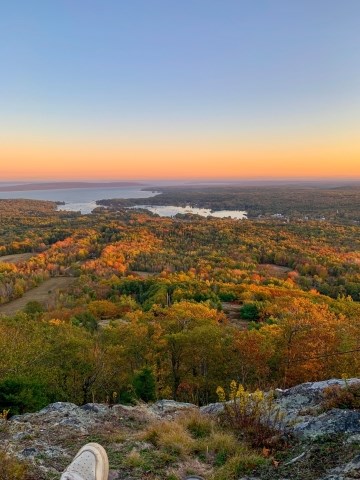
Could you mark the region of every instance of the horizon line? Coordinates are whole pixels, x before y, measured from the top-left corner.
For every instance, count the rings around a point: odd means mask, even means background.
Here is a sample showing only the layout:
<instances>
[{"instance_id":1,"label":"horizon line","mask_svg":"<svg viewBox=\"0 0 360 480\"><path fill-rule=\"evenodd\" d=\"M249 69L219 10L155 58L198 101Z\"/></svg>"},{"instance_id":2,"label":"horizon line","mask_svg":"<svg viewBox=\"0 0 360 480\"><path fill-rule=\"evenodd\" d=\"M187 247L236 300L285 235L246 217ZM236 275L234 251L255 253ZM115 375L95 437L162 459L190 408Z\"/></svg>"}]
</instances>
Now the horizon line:
<instances>
[{"instance_id":1,"label":"horizon line","mask_svg":"<svg viewBox=\"0 0 360 480\"><path fill-rule=\"evenodd\" d=\"M31 184L38 183L71 183L75 182L80 183L117 183L140 182L148 182L152 183L157 182L195 182L202 182L221 183L228 182L232 183L261 181L262 182L271 182L275 181L282 182L293 181L297 182L301 181L310 182L343 181L360 182L360 176L340 176L292 176L286 177L272 176L244 177L240 178L228 177L217 177L216 179L212 177L167 177L163 178L147 177L140 177L118 178L80 177L68 178L70 177L56 178L52 177L12 178L0 179L0 184L17 182L22 184L27 183Z\"/></svg>"}]
</instances>

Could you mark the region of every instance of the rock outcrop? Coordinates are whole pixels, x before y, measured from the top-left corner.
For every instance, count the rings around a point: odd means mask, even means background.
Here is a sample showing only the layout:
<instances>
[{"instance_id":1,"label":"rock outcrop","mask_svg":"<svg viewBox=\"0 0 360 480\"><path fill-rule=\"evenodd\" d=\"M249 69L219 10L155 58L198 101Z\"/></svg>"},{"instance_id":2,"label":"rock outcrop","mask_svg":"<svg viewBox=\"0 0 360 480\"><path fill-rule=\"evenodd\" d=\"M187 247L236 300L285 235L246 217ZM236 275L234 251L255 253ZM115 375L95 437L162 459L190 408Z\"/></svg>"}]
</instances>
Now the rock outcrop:
<instances>
[{"instance_id":1,"label":"rock outcrop","mask_svg":"<svg viewBox=\"0 0 360 480\"><path fill-rule=\"evenodd\" d=\"M139 449L148 448L144 442L138 442L133 433L150 422L159 419L166 419L170 420L181 412L197 409L193 404L176 402L171 400L162 400L150 405L125 406L119 405L109 406L95 403L79 406L69 403L58 402L50 405L38 412L15 416L0 423L0 438L2 447L13 456L33 462L44 476L38 478L56 478L71 459L75 451L86 441L96 441L99 435L106 435L114 452L121 452L121 446L128 436L132 438L133 445L137 445ZM276 403L283 413L286 432L296 439L297 449L293 457L284 461L287 475L282 477L274 474L270 477L263 476L255 478L300 479L311 479L308 475L303 477L299 473L295 477L293 472L301 470L301 465L309 465L310 452L314 452L314 445L318 445L322 438L339 439L339 448L347 453L331 462L326 472L314 472L313 479L330 480L352 480L360 477L360 410L333 409L323 412L321 408L324 389L335 384L344 387L349 384L360 383L360 379L342 380L333 379L328 381L307 383L285 390L277 390ZM199 408L203 414L216 415L224 409L223 404L216 403ZM113 471L110 478L118 480L117 472Z\"/></svg>"},{"instance_id":2,"label":"rock outcrop","mask_svg":"<svg viewBox=\"0 0 360 480\"><path fill-rule=\"evenodd\" d=\"M276 405L283 412L284 418L284 424L287 431L297 437L305 439L315 439L327 435L345 434L349 436L360 435L360 410L332 409L323 413L322 412L323 393L325 389L335 385L342 387L356 383L360 383L360 379L355 378L347 380L334 379L317 382L309 382L284 390L277 389L276 394ZM217 414L223 411L224 407L223 403L215 403L199 408L203 413L210 414Z\"/></svg>"}]
</instances>

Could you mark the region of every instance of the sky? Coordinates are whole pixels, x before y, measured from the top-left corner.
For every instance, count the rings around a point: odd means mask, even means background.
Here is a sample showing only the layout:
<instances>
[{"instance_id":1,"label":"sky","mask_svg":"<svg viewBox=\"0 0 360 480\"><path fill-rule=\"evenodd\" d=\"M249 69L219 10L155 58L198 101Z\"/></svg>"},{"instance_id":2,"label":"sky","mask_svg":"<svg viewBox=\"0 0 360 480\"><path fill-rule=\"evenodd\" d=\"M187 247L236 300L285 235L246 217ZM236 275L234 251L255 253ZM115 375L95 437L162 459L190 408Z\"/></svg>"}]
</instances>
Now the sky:
<instances>
[{"instance_id":1,"label":"sky","mask_svg":"<svg viewBox=\"0 0 360 480\"><path fill-rule=\"evenodd\" d=\"M56 180L189 179L308 178L360 178L360 0L135 0L12 0L1 2L0 19L0 180Z\"/></svg>"}]
</instances>

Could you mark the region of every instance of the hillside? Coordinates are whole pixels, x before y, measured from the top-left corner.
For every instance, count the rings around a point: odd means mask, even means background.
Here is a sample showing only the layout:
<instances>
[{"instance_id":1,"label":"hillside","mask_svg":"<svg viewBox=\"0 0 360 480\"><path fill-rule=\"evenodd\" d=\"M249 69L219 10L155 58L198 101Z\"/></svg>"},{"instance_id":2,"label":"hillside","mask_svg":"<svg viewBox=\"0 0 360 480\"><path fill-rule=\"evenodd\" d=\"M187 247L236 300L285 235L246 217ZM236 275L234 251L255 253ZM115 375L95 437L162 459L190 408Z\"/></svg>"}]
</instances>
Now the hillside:
<instances>
[{"instance_id":1,"label":"hillside","mask_svg":"<svg viewBox=\"0 0 360 480\"><path fill-rule=\"evenodd\" d=\"M342 382L343 390L321 383L295 386L328 378L357 378L360 370L360 259L359 226L355 224L278 218L238 220L183 215L166 219L144 212L100 208L88 215L57 210L53 202L12 200L0 201L0 411L4 411L1 432L4 450L0 454L0 480L55 480L76 450L88 440L99 440L109 449L113 479L183 479L191 471L209 480L237 480L248 475L261 479L326 480L348 478L334 475L336 467L342 472L358 451L358 388L349 380ZM251 406L251 416L239 410L229 416L227 409L218 417L223 405L215 402L232 396ZM30 461L30 467L17 464L17 459ZM233 385L233 378L244 386Z\"/></svg>"}]
</instances>

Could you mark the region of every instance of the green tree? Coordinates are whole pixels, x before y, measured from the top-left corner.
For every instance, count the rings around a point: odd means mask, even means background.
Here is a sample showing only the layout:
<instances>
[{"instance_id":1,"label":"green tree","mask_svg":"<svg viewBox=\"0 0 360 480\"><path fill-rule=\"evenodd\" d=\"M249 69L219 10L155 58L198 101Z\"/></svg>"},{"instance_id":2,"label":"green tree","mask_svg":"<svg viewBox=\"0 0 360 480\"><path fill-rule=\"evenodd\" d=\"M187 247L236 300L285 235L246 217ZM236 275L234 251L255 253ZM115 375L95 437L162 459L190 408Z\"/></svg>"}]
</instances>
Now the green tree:
<instances>
[{"instance_id":1,"label":"green tree","mask_svg":"<svg viewBox=\"0 0 360 480\"><path fill-rule=\"evenodd\" d=\"M24 309L24 312L30 315L34 315L43 313L44 312L44 308L42 304L39 302L35 300L34 300L27 302L27 303Z\"/></svg>"},{"instance_id":2,"label":"green tree","mask_svg":"<svg viewBox=\"0 0 360 480\"><path fill-rule=\"evenodd\" d=\"M255 303L245 303L240 310L240 315L242 319L249 320L258 320L260 312L259 309L258 305Z\"/></svg>"},{"instance_id":3,"label":"green tree","mask_svg":"<svg viewBox=\"0 0 360 480\"><path fill-rule=\"evenodd\" d=\"M133 380L133 386L137 397L146 402L154 401L156 398L156 386L155 377L152 369L148 367L144 367L143 369L136 374Z\"/></svg>"},{"instance_id":4,"label":"green tree","mask_svg":"<svg viewBox=\"0 0 360 480\"><path fill-rule=\"evenodd\" d=\"M10 409L10 415L22 414L26 412L33 412L42 408L48 404L50 400L49 396L46 391L46 387L38 382L27 379L15 378L11 378L5 380L0 383L0 412L4 409Z\"/></svg>"}]
</instances>

